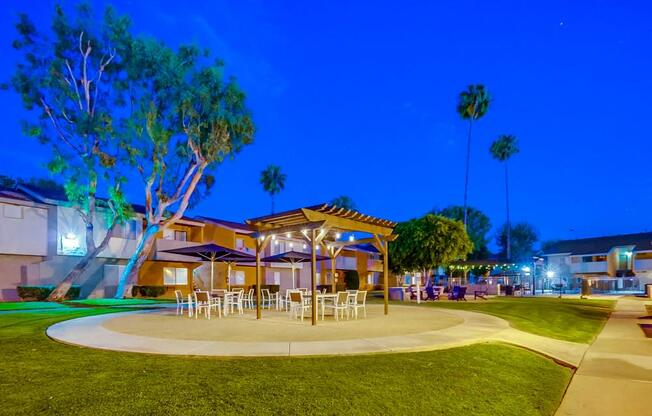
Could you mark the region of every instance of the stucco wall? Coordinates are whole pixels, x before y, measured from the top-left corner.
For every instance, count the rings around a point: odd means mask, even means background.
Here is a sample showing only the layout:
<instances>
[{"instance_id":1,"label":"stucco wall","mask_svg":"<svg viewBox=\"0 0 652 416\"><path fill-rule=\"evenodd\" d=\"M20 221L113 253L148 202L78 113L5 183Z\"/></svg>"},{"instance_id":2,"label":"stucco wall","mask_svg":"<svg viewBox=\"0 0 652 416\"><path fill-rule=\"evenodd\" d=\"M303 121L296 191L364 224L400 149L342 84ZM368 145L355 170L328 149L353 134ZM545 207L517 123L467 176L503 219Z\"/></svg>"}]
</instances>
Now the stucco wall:
<instances>
[{"instance_id":1,"label":"stucco wall","mask_svg":"<svg viewBox=\"0 0 652 416\"><path fill-rule=\"evenodd\" d=\"M14 254L43 256L47 255L48 232L48 210L45 208L27 206L2 202L0 205L0 253L5 254ZM21 218L11 218L10 208L13 213L18 208Z\"/></svg>"}]
</instances>

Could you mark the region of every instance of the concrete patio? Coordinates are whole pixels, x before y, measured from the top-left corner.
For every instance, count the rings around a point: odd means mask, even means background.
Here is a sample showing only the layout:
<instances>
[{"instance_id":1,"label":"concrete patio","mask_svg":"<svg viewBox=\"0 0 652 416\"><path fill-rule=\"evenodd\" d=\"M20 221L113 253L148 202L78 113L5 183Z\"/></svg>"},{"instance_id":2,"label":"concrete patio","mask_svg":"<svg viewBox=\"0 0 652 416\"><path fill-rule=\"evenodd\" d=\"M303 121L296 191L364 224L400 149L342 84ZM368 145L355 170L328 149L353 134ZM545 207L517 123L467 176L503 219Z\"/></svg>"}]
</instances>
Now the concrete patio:
<instances>
[{"instance_id":1,"label":"concrete patio","mask_svg":"<svg viewBox=\"0 0 652 416\"><path fill-rule=\"evenodd\" d=\"M221 319L191 319L186 316L178 316L170 309L128 312L88 317L61 322L48 328L47 335L56 340L70 344L110 350L160 354L214 356L278 356L333 355L418 351L443 349L483 342L505 342L538 352L570 366L577 366L588 345L545 338L513 329L506 321L490 315L466 311L402 306L392 306L390 315L384 315L382 305L369 305L367 319L335 321L329 316L316 327L310 325L309 319L303 322L289 319L286 313L266 310L263 319L255 320L255 314L249 311L243 315L230 315Z\"/></svg>"}]
</instances>

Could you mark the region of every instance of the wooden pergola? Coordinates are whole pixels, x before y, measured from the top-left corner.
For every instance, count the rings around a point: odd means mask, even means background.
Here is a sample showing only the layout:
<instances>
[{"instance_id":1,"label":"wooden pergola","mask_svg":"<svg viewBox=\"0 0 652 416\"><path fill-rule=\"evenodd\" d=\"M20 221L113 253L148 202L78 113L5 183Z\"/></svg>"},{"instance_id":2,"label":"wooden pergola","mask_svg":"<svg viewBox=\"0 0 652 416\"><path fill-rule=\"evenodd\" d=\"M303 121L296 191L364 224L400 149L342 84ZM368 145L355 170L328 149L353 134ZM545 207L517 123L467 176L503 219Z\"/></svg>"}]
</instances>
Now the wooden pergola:
<instances>
[{"instance_id":1,"label":"wooden pergola","mask_svg":"<svg viewBox=\"0 0 652 416\"><path fill-rule=\"evenodd\" d=\"M344 247L353 245L369 243L374 245L383 256L384 306L384 313L388 315L388 243L397 237L392 233L396 223L391 221L374 217L350 210L327 204L321 204L251 219L245 221L255 230L256 246L256 299L262 299L260 290L262 277L261 262L261 254L272 239L281 234L298 235L310 245L312 257L311 264L311 288L313 300L317 299L316 263L317 247L323 246L331 259L332 287L333 294L335 290L335 269L336 259ZM340 241L338 237L344 232L359 232L369 234L372 237L356 240ZM317 325L317 301L312 301L312 325ZM257 319L261 319L261 303L257 302Z\"/></svg>"}]
</instances>

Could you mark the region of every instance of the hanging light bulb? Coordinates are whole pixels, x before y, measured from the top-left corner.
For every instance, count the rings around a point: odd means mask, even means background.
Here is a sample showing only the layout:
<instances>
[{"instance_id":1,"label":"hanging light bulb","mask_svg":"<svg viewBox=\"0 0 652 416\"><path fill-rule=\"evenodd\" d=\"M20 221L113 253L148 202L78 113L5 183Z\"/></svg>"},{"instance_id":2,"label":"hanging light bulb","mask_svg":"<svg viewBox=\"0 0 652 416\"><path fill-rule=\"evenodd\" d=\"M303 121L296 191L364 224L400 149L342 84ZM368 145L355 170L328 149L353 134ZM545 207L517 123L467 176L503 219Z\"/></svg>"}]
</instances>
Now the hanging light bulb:
<instances>
[{"instance_id":1,"label":"hanging light bulb","mask_svg":"<svg viewBox=\"0 0 652 416\"><path fill-rule=\"evenodd\" d=\"M338 231L335 235L336 239L340 239L341 237L341 233L339 232Z\"/></svg>"},{"instance_id":2,"label":"hanging light bulb","mask_svg":"<svg viewBox=\"0 0 652 416\"><path fill-rule=\"evenodd\" d=\"M289 231L287 234L286 232L286 237L289 238L291 238L291 234Z\"/></svg>"},{"instance_id":3,"label":"hanging light bulb","mask_svg":"<svg viewBox=\"0 0 652 416\"><path fill-rule=\"evenodd\" d=\"M350 235L349 237L349 241L351 242L355 241L355 237L354 235Z\"/></svg>"},{"instance_id":4,"label":"hanging light bulb","mask_svg":"<svg viewBox=\"0 0 652 416\"><path fill-rule=\"evenodd\" d=\"M302 246L303 249L305 250L307 247L308 246L304 243Z\"/></svg>"}]
</instances>

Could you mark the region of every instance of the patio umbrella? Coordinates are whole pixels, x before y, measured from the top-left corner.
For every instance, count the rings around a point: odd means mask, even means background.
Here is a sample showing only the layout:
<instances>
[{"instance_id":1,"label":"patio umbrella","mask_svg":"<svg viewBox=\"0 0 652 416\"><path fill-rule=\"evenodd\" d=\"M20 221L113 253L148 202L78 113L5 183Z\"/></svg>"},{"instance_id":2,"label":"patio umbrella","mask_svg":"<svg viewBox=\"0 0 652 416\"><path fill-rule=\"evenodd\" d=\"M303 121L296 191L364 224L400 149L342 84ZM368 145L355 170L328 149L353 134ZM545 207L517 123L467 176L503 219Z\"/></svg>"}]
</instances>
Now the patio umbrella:
<instances>
[{"instance_id":1,"label":"patio umbrella","mask_svg":"<svg viewBox=\"0 0 652 416\"><path fill-rule=\"evenodd\" d=\"M203 259L211 262L211 290L213 290L214 270L214 262L218 261L226 263L228 267L227 276L227 286L230 286L230 275L232 266L237 263L250 263L255 262L255 256L250 254L212 243L200 245L185 247L175 249L163 250L164 252L195 257Z\"/></svg>"},{"instance_id":2,"label":"patio umbrella","mask_svg":"<svg viewBox=\"0 0 652 416\"><path fill-rule=\"evenodd\" d=\"M291 265L292 271L292 284L293 288L296 288L295 274L295 270L298 264L302 263L311 262L313 256L309 253L307 253L292 251L287 252L278 254L266 257L260 260L263 262L280 263L287 263ZM321 261L329 259L327 256L316 255L316 260Z\"/></svg>"}]
</instances>

